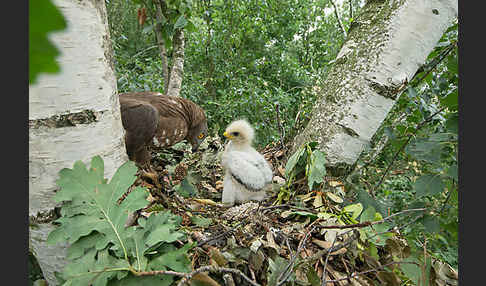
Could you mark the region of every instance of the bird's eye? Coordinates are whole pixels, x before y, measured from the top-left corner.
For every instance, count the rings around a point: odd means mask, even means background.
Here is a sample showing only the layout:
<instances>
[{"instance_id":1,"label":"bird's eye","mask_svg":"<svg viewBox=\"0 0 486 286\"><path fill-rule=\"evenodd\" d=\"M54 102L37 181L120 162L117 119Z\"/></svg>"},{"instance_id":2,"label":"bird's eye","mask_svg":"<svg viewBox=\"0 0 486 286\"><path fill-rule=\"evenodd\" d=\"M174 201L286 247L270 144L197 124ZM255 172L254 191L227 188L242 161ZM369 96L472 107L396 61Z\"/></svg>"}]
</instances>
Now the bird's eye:
<instances>
[{"instance_id":1,"label":"bird's eye","mask_svg":"<svg viewBox=\"0 0 486 286\"><path fill-rule=\"evenodd\" d=\"M234 136L238 136L239 134L239 132L232 132L233 137Z\"/></svg>"},{"instance_id":2,"label":"bird's eye","mask_svg":"<svg viewBox=\"0 0 486 286\"><path fill-rule=\"evenodd\" d=\"M201 139L205 136L203 135L205 134L201 133L198 135L198 139Z\"/></svg>"}]
</instances>

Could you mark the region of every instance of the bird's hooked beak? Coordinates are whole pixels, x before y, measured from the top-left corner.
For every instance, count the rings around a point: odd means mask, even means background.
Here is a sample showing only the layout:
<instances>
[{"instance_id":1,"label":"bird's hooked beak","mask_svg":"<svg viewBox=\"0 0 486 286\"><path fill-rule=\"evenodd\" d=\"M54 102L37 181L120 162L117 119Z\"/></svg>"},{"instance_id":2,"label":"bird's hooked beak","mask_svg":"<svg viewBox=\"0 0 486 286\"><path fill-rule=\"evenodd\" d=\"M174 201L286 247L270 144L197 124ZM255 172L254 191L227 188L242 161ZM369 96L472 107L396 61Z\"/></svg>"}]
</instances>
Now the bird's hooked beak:
<instances>
[{"instance_id":1,"label":"bird's hooked beak","mask_svg":"<svg viewBox=\"0 0 486 286\"><path fill-rule=\"evenodd\" d=\"M227 139L233 139L234 137L229 134L225 131L223 134Z\"/></svg>"}]
</instances>

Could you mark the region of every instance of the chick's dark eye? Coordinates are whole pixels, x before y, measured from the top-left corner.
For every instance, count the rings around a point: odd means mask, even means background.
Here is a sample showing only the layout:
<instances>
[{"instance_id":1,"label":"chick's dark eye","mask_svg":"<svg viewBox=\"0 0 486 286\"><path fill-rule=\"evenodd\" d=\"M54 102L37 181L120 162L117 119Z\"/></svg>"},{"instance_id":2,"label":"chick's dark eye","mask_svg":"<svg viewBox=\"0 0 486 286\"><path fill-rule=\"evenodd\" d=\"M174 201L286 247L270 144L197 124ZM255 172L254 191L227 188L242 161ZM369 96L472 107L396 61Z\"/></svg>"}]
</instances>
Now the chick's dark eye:
<instances>
[{"instance_id":1,"label":"chick's dark eye","mask_svg":"<svg viewBox=\"0 0 486 286\"><path fill-rule=\"evenodd\" d=\"M234 136L238 136L239 134L239 132L232 132L231 134Z\"/></svg>"}]
</instances>

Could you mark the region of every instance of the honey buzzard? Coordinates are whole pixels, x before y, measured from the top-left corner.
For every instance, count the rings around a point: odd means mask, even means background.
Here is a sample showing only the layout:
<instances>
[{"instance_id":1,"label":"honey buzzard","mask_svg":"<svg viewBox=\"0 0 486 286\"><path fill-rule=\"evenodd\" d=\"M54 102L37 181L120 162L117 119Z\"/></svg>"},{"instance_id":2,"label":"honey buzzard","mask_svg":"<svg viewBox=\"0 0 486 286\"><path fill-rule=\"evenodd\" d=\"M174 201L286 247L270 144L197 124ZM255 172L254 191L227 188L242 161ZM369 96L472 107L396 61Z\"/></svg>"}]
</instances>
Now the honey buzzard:
<instances>
[{"instance_id":1,"label":"honey buzzard","mask_svg":"<svg viewBox=\"0 0 486 286\"><path fill-rule=\"evenodd\" d=\"M132 92L119 94L122 123L125 130L125 141L127 152L129 159L136 162L140 167L149 169L153 176L157 174L150 168L150 155L147 149L147 144L154 142L156 146L164 147L168 147L185 139L191 144L194 153L208 134L207 120L203 109L192 101L184 98L164 95L158 92L144 91L146 92Z\"/></svg>"}]
</instances>

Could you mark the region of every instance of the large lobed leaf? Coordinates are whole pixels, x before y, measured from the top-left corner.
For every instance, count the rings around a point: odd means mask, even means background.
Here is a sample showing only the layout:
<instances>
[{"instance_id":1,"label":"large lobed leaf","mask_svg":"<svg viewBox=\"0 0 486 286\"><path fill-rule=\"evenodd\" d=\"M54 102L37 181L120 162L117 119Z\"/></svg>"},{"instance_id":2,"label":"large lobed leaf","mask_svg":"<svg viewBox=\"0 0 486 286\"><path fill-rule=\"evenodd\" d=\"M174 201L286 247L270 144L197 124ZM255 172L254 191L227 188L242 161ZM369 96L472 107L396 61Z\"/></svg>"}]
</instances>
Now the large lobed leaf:
<instances>
[{"instance_id":1,"label":"large lobed leaf","mask_svg":"<svg viewBox=\"0 0 486 286\"><path fill-rule=\"evenodd\" d=\"M62 169L57 183L60 189L53 198L58 202L68 201L62 212L64 216L56 221L61 225L49 234L48 242L53 243L64 241L74 243L83 236L88 235L91 231L95 230L104 235L103 244L98 246L102 248L111 242L115 245L114 249L124 248L121 238L126 230L124 225L128 214L147 205L145 199L147 193L140 188L135 188L118 206L117 201L134 182L137 169L134 163L129 160L118 169L109 183L103 178L104 167L102 159L97 155L91 162L91 167L88 171L86 167L81 161L77 161L72 169Z\"/></svg>"},{"instance_id":2,"label":"large lobed leaf","mask_svg":"<svg viewBox=\"0 0 486 286\"><path fill-rule=\"evenodd\" d=\"M170 244L179 239L183 239L184 233L177 231L182 219L168 211L152 214L146 219L139 219L139 226L125 227L125 222L128 214L146 206L146 193L139 187L132 190L119 206L117 201L134 182L137 169L133 162L127 162L118 169L109 183L103 178L104 170L103 160L97 156L92 159L89 171L82 161L77 161L71 169L62 169L57 183L60 189L54 197L55 201L62 202L61 217L56 222L61 224L48 235L48 243L69 242L68 257L71 261L59 276L64 285L114 285L131 285L135 283L146 285L170 285L173 281L172 277L136 277L127 270L131 269L137 271L158 270L191 271L190 262L187 257L187 252L194 244L187 244L179 249Z\"/></svg>"}]
</instances>

